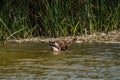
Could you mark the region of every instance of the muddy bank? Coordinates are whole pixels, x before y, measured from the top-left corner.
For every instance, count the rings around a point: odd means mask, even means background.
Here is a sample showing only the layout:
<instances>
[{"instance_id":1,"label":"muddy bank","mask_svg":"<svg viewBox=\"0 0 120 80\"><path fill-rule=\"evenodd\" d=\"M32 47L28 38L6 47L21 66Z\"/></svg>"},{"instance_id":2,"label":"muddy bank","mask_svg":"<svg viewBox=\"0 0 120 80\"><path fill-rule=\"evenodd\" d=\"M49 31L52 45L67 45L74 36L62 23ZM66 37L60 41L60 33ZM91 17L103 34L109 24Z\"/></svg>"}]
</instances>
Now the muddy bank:
<instances>
[{"instance_id":1,"label":"muddy bank","mask_svg":"<svg viewBox=\"0 0 120 80\"><path fill-rule=\"evenodd\" d=\"M78 40L77 39L76 43L87 42L92 42L107 43L120 43L120 31L110 31L112 32L105 33L97 32L90 35L87 35L77 36ZM66 37L62 37L56 38L52 38L46 37L48 38L44 37L30 38L25 39L13 40L8 40L8 42L15 42L19 43L26 42L48 42L49 40L53 40L62 39L68 41L74 38L73 36L70 36Z\"/></svg>"},{"instance_id":2,"label":"muddy bank","mask_svg":"<svg viewBox=\"0 0 120 80\"><path fill-rule=\"evenodd\" d=\"M94 42L107 43L120 43L120 31L113 31L106 33L102 33L98 32L91 35L82 36L78 39L80 39L84 42Z\"/></svg>"}]
</instances>

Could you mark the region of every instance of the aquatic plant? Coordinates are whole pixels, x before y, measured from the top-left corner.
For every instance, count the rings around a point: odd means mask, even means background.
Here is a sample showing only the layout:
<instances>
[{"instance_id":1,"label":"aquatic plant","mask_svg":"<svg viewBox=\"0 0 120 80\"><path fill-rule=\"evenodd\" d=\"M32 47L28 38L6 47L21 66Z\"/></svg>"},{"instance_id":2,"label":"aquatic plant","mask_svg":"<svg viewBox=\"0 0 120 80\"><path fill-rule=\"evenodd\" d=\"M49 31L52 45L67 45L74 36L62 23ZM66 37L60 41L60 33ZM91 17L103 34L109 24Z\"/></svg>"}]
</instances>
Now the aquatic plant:
<instances>
[{"instance_id":1,"label":"aquatic plant","mask_svg":"<svg viewBox=\"0 0 120 80\"><path fill-rule=\"evenodd\" d=\"M0 35L5 37L7 39L13 38L14 39L19 38L23 38L39 36L55 37L62 36L67 36L71 35L72 36L86 34L91 34L98 31L107 32L112 30L116 30L120 29L120 0L113 1L111 0L1 0L0 11Z\"/></svg>"}]
</instances>

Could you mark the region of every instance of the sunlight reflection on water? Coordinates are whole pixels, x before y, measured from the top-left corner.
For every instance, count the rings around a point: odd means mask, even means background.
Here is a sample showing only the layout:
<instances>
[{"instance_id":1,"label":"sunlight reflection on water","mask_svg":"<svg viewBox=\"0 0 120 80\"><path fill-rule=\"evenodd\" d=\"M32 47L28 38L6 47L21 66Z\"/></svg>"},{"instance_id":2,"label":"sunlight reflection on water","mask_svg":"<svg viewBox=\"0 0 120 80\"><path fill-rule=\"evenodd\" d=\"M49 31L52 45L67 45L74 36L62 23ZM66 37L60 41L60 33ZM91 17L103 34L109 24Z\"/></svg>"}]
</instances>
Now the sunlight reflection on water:
<instances>
[{"instance_id":1,"label":"sunlight reflection on water","mask_svg":"<svg viewBox=\"0 0 120 80\"><path fill-rule=\"evenodd\" d=\"M0 80L67 80L65 79L72 80L115 80L119 80L120 78L120 57L119 46L116 46L116 44L108 44L90 43L86 43L76 44L70 47L69 50L60 52L60 53L54 55L52 51L50 51L48 46L47 43L39 43L39 46L28 44L9 44L5 47L3 48L2 46L0 49Z\"/></svg>"}]
</instances>

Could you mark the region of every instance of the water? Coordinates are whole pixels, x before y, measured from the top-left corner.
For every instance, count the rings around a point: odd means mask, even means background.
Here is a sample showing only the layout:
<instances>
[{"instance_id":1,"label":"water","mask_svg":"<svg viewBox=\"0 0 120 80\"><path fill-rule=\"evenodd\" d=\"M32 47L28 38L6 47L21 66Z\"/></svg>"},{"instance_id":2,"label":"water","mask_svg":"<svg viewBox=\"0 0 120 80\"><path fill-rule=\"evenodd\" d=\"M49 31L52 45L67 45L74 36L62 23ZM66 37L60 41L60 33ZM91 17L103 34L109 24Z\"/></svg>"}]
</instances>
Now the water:
<instances>
[{"instance_id":1,"label":"water","mask_svg":"<svg viewBox=\"0 0 120 80\"><path fill-rule=\"evenodd\" d=\"M90 43L85 43L75 44L69 47L70 48L66 51L59 52L59 54L57 54L51 51L47 43L24 43L22 44L10 43L6 45L0 45L0 80L120 80L120 44L110 44Z\"/></svg>"}]
</instances>

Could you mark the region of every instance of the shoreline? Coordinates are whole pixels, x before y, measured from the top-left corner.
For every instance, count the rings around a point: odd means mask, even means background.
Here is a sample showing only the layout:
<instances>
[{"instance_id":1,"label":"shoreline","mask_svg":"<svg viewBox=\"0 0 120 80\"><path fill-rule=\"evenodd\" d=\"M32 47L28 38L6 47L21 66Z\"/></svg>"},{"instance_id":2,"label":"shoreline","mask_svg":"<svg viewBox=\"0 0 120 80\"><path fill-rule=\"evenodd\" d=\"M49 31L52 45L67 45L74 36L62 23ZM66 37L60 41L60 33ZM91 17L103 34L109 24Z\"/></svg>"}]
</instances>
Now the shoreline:
<instances>
[{"instance_id":1,"label":"shoreline","mask_svg":"<svg viewBox=\"0 0 120 80\"><path fill-rule=\"evenodd\" d=\"M76 43L88 42L92 43L90 42L104 43L120 43L120 31L110 31L112 32L105 33L101 32L103 33L99 32L97 32L93 34L89 35L87 35L77 36L78 40L77 39ZM7 40L7 42L14 42L18 43L29 42L37 42L35 43L40 42L49 42L49 40L55 41L53 40L61 39L67 41L68 41L74 38L73 36L69 36L65 37L60 37L56 38L44 37L38 37L34 38L36 37L23 39L13 40Z\"/></svg>"}]
</instances>

